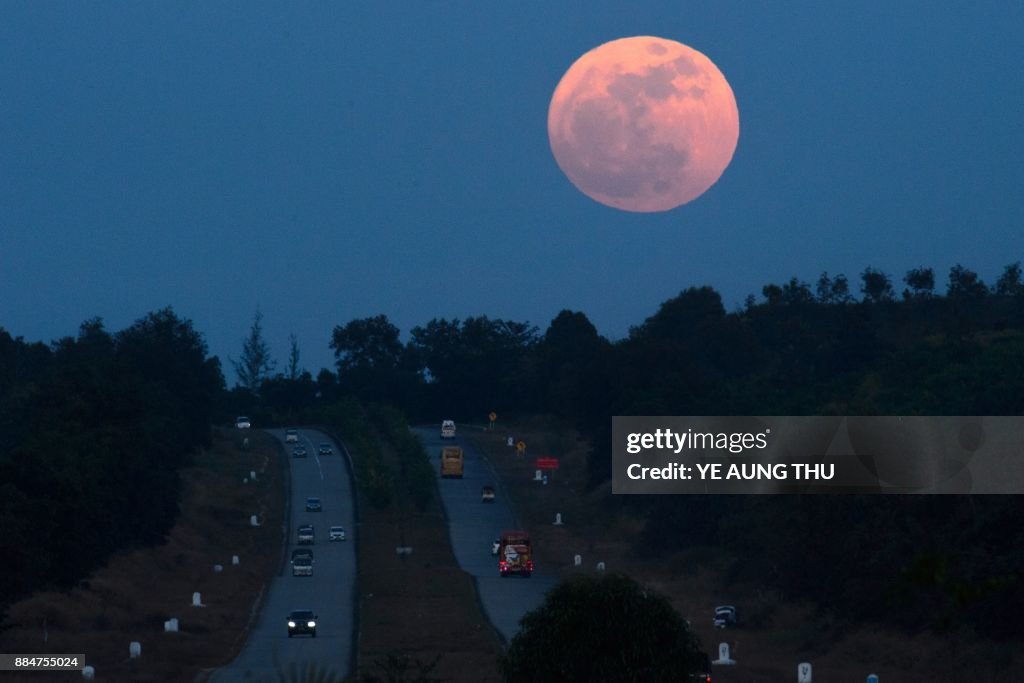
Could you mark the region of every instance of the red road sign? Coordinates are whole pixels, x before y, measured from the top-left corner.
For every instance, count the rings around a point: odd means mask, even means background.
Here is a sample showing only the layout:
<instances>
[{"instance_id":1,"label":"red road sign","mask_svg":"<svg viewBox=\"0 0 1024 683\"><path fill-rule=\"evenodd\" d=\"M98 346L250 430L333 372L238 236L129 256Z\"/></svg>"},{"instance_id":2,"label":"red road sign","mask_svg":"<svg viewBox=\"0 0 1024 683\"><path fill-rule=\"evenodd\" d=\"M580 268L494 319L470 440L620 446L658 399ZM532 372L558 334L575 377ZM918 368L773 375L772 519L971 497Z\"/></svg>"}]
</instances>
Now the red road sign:
<instances>
[{"instance_id":1,"label":"red road sign","mask_svg":"<svg viewBox=\"0 0 1024 683\"><path fill-rule=\"evenodd\" d=\"M543 470L548 469L553 470L557 470L559 467L558 459L553 457L541 457L536 459L536 468Z\"/></svg>"}]
</instances>

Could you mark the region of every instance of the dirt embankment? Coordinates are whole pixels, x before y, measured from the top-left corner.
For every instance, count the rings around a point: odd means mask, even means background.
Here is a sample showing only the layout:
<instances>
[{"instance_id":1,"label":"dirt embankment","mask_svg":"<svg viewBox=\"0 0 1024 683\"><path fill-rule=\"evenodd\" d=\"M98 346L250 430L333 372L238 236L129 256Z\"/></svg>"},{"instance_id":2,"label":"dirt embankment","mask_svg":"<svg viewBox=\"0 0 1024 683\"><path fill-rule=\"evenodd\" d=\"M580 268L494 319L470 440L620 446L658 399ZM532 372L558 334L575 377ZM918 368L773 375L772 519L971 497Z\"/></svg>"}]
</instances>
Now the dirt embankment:
<instances>
[{"instance_id":1,"label":"dirt embankment","mask_svg":"<svg viewBox=\"0 0 1024 683\"><path fill-rule=\"evenodd\" d=\"M501 478L500 494L508 496L521 520L535 540L535 558L549 567L556 567L566 575L579 571L594 572L597 562L605 562L608 571L623 571L666 595L690 624L713 659L717 658L719 642L728 642L736 667L713 667L716 683L795 680L798 663L811 662L815 680L865 680L868 673L876 673L882 681L989 682L1024 680L1024 652L1010 644L979 640L966 633L942 637L926 630L912 635L880 624L843 624L818 614L810 607L781 599L771 585L734 585L727 580L728 561L716 548L694 548L665 559L645 561L637 559L632 542L644 524L612 495L610 485L586 493L585 457L587 447L573 431L548 420L537 419L512 425L499 425L492 431L462 429L461 435L471 437ZM742 616L756 616L760 626L722 631L712 627L714 605L737 604ZM551 473L547 485L534 481L537 456L559 457L559 469ZM509 435L528 444L525 456L520 456L506 442ZM553 525L556 513L562 513L563 526ZM581 555L582 567L574 567L574 555Z\"/></svg>"},{"instance_id":2,"label":"dirt embankment","mask_svg":"<svg viewBox=\"0 0 1024 683\"><path fill-rule=\"evenodd\" d=\"M258 432L227 430L216 432L212 449L197 456L197 463L183 472L182 515L163 546L121 552L70 592L43 592L13 605L0 631L0 651L11 653L84 653L86 662L96 668L96 681L180 682L192 683L203 670L225 664L234 657L245 640L249 622L269 576L279 572L282 549L282 515L286 504L282 464L276 440ZM0 673L2 682L82 681L80 671L64 673ZM164 633L164 622L174 617L180 621L178 633ZM129 642L141 643L141 658L129 659ZM203 607L191 607L194 592L200 592ZM242 436L249 436L250 448L242 449ZM252 514L258 515L260 526L249 525ZM232 555L239 556L239 566L232 565ZM243 483L255 471L257 480Z\"/></svg>"},{"instance_id":3,"label":"dirt embankment","mask_svg":"<svg viewBox=\"0 0 1024 683\"><path fill-rule=\"evenodd\" d=\"M499 681L495 660L502 648L480 609L472 578L459 568L450 545L446 520L436 494L426 510L419 512L403 492L401 478L396 478L390 506L376 509L361 496L359 535L360 629L359 660L362 671L388 679L384 674L397 671L393 661L391 667L376 665L387 661L389 654L407 658L409 674L418 671L415 663L431 664L441 652L431 676L453 683L489 683ZM383 462L396 473L402 469L394 452L382 443ZM398 547L411 548L411 554L397 554ZM353 459L359 459L360 453L353 452Z\"/></svg>"}]
</instances>

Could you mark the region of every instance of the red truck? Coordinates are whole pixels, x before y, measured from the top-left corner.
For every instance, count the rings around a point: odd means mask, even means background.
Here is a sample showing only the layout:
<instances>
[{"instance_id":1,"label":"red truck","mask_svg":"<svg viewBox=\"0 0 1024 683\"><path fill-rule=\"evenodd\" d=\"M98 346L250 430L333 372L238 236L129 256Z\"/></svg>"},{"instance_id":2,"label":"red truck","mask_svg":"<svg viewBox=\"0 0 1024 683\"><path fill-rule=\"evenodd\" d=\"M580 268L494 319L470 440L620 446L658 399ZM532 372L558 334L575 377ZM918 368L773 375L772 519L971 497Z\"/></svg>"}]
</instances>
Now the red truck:
<instances>
[{"instance_id":1,"label":"red truck","mask_svg":"<svg viewBox=\"0 0 1024 683\"><path fill-rule=\"evenodd\" d=\"M498 555L499 559L499 572L501 577L505 577L511 574L519 574L529 579L534 568L532 557L530 536L526 531L518 530L506 530L501 533Z\"/></svg>"}]
</instances>

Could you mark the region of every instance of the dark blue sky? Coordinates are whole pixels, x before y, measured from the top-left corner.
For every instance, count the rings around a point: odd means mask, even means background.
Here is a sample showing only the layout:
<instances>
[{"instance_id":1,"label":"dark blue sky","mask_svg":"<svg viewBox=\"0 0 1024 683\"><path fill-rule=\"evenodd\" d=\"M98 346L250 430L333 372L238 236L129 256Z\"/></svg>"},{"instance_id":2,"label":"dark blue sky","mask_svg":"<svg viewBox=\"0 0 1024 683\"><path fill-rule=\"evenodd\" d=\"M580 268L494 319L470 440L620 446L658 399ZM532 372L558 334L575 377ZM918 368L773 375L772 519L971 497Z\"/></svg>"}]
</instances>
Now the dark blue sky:
<instances>
[{"instance_id":1,"label":"dark blue sky","mask_svg":"<svg viewBox=\"0 0 1024 683\"><path fill-rule=\"evenodd\" d=\"M237 356L257 305L263 310L266 336L284 366L289 332L297 334L305 366L314 371L333 362L327 343L334 325L383 312L405 332L436 317L489 316L531 321L543 330L561 308L583 310L606 337L619 338L686 286L710 284L731 309L766 283L843 272L853 280L869 264L899 279L908 268L931 265L943 287L949 267L959 261L991 283L1006 264L1024 258L1024 5L1013 1L804 3L738 2L441 3L69 3L0 2L0 327L33 341L73 334L84 319L100 315L113 331L166 304L193 321L218 356ZM740 139L732 164L707 195L662 214L631 214L599 205L576 190L553 161L546 133L547 102L563 73L579 55L608 40L641 33L677 40L707 54L730 80L740 111Z\"/></svg>"}]
</instances>

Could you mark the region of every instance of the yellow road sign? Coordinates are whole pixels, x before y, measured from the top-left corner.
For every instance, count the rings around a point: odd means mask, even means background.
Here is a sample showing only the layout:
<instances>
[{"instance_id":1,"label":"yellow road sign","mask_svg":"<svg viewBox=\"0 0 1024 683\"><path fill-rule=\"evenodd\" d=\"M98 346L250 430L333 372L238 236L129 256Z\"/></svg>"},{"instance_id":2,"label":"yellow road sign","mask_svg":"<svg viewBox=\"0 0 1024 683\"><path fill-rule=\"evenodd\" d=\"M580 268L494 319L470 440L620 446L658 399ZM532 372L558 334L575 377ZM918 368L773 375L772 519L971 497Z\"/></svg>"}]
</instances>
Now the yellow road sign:
<instances>
[{"instance_id":1,"label":"yellow road sign","mask_svg":"<svg viewBox=\"0 0 1024 683\"><path fill-rule=\"evenodd\" d=\"M526 444L524 441L520 440L516 445L517 452L522 453L524 453L526 449Z\"/></svg>"},{"instance_id":2,"label":"yellow road sign","mask_svg":"<svg viewBox=\"0 0 1024 683\"><path fill-rule=\"evenodd\" d=\"M497 414L493 411L489 414L489 418L490 422L495 422L497 418Z\"/></svg>"}]
</instances>

